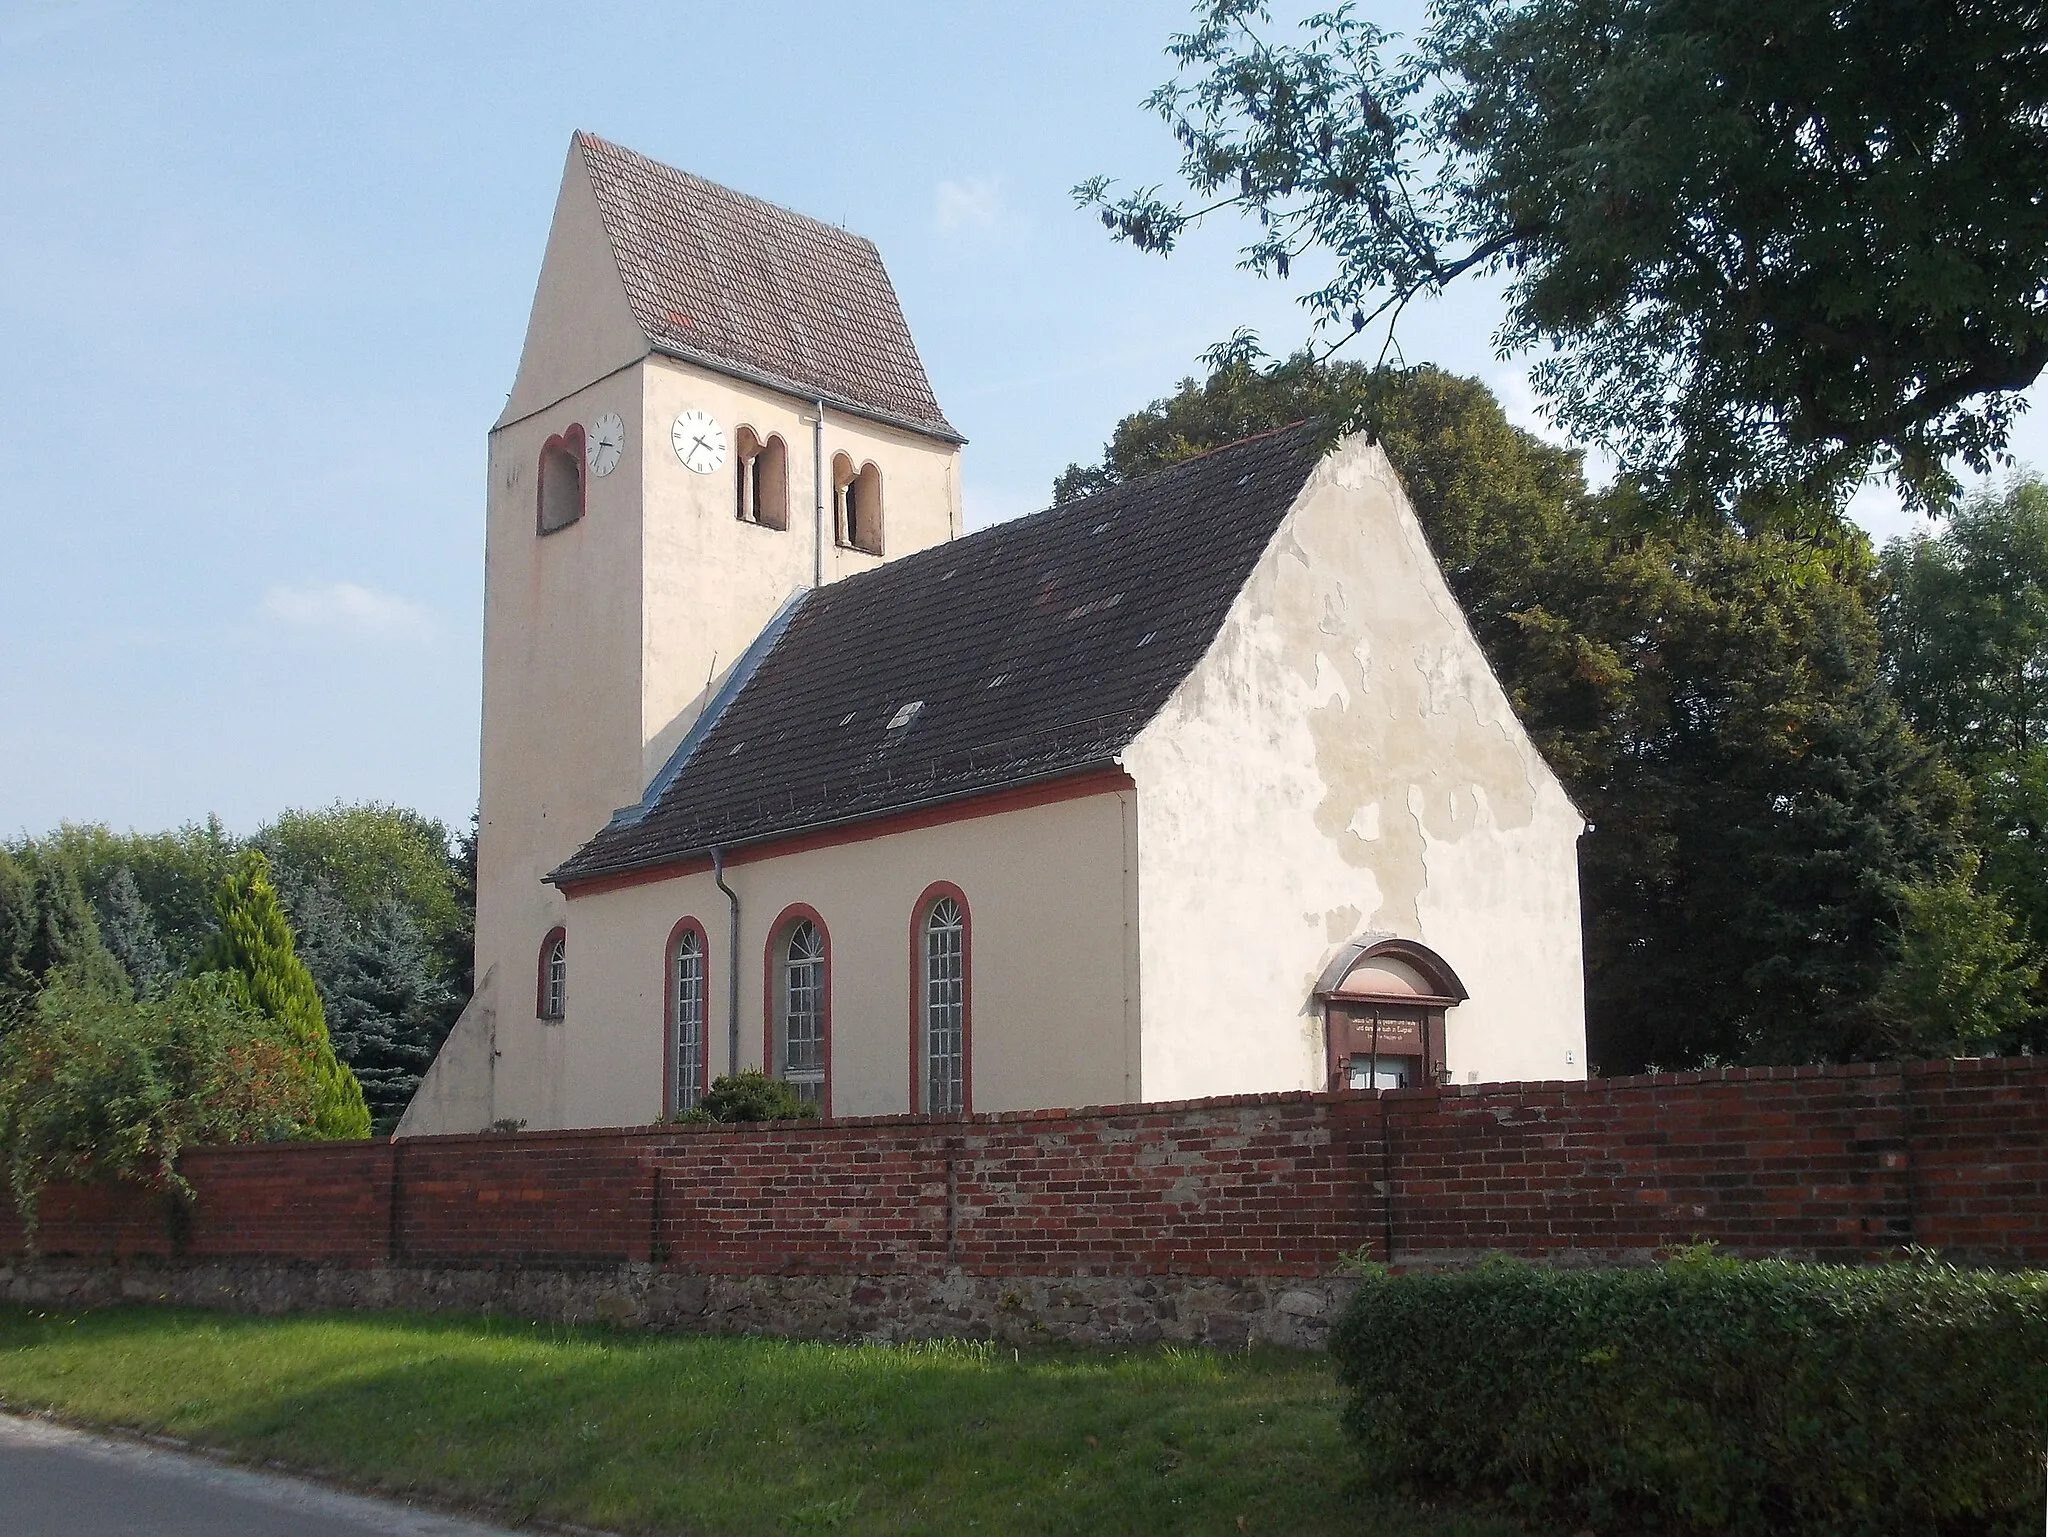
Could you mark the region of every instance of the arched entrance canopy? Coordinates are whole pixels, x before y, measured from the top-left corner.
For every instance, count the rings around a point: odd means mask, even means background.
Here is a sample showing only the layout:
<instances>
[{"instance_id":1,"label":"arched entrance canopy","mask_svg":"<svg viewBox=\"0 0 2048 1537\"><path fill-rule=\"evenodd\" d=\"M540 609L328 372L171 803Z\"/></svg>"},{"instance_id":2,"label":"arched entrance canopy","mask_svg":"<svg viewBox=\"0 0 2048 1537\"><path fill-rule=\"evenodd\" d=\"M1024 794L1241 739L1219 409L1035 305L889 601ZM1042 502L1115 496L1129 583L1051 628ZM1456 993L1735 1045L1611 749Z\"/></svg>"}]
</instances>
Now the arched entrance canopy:
<instances>
[{"instance_id":1,"label":"arched entrance canopy","mask_svg":"<svg viewBox=\"0 0 2048 1537\"><path fill-rule=\"evenodd\" d=\"M1424 944L1389 934L1377 933L1357 936L1340 948L1318 979L1315 997L1386 995L1373 985L1382 974L1400 975L1391 968L1368 967L1365 963L1383 959L1395 961L1419 974L1426 987L1413 995L1448 1006L1467 1000L1469 992L1445 959Z\"/></svg>"},{"instance_id":2,"label":"arched entrance canopy","mask_svg":"<svg viewBox=\"0 0 2048 1537\"><path fill-rule=\"evenodd\" d=\"M1319 976L1315 992L1324 1014L1330 1088L1379 1089L1448 1081L1445 1013L1470 995L1452 967L1432 949L1418 942L1386 934L1366 934L1344 944Z\"/></svg>"}]
</instances>

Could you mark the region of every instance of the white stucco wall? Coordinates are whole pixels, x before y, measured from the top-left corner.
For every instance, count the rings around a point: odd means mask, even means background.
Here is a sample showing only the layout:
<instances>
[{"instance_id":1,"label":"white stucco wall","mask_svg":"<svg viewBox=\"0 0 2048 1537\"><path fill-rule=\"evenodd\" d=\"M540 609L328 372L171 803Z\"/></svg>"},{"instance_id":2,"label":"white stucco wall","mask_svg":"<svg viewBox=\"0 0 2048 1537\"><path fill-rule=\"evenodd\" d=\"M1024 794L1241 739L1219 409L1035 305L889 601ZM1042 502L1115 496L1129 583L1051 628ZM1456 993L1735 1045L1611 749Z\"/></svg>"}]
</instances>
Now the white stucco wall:
<instances>
[{"instance_id":1,"label":"white stucco wall","mask_svg":"<svg viewBox=\"0 0 2048 1537\"><path fill-rule=\"evenodd\" d=\"M814 577L813 450L809 403L651 354L630 313L580 154L572 145L511 400L489 439L476 974L497 976L493 1056L464 1048L437 1078L433 1117L423 1107L411 1130L469 1130L473 1105L488 1103L489 1119L520 1119L537 1128L568 1124L562 1032L536 1019L531 1001L540 945L567 907L542 878L588 840L618 807L637 801L715 685L781 604ZM886 559L953 537L960 525L957 446L827 409L824 433L827 477L834 452L876 463L882 474ZM669 425L682 409L709 409L733 439L740 424L781 434L789 448L789 529L775 532L735 518L733 467L693 475L672 452ZM627 425L624 452L610 476L586 475L586 516L544 537L534 527L539 451L549 437L610 411ZM825 580L880 563L878 557L837 548L827 522ZM480 1096L464 1063L495 1062L488 1091Z\"/></svg>"},{"instance_id":2,"label":"white stucco wall","mask_svg":"<svg viewBox=\"0 0 2048 1537\"><path fill-rule=\"evenodd\" d=\"M761 1066L764 1036L764 961L772 927L792 903L816 908L830 936L831 1108L835 1114L883 1114L910 1109L913 913L934 882L952 882L965 894L970 918L971 1105L976 1111L1126 1102L1139 1099L1132 807L1129 792L1108 792L728 865L727 881L742 898L740 1065ZM727 1070L728 904L707 870L574 898L568 904L570 969L566 1020L550 1028L563 1042L565 1125L626 1125L652 1121L661 1109L666 946L679 919L693 917L708 934L708 1036L713 1076Z\"/></svg>"},{"instance_id":3,"label":"white stucco wall","mask_svg":"<svg viewBox=\"0 0 2048 1537\"><path fill-rule=\"evenodd\" d=\"M813 406L775 392L657 356L647 363L639 417L629 417L629 442L647 445L644 478L644 783L653 779L702 706L708 680L722 676L790 594L813 583L816 541ZM823 574L827 583L952 538L960 527L958 447L826 408L823 441L828 502L823 531ZM736 519L732 463L710 475L693 474L671 452L670 428L677 415L690 408L710 411L733 442L741 425L783 438L788 454L788 528L778 530ZM832 456L843 451L858 465L873 461L883 476L884 554L879 557L836 544L829 500Z\"/></svg>"},{"instance_id":4,"label":"white stucco wall","mask_svg":"<svg viewBox=\"0 0 2048 1537\"><path fill-rule=\"evenodd\" d=\"M1584 1021L1576 842L1584 823L1522 730L1441 576L1394 472L1379 449L1353 438L1316 469L1203 660L1123 758L1137 787L1142 902L1143 1078L1148 1099L1324 1086L1322 1019L1310 995L1322 967L1348 938L1376 929L1423 942L1444 956L1472 994L1447 1017L1447 1064L1457 1082L1583 1077Z\"/></svg>"},{"instance_id":5,"label":"white stucco wall","mask_svg":"<svg viewBox=\"0 0 2048 1537\"><path fill-rule=\"evenodd\" d=\"M645 355L647 340L633 316L618 274L579 142L571 141L517 372L498 425L518 421Z\"/></svg>"},{"instance_id":6,"label":"white stucco wall","mask_svg":"<svg viewBox=\"0 0 2048 1537\"><path fill-rule=\"evenodd\" d=\"M588 479L584 518L544 537L534 531L539 450L549 436L610 410L637 421L640 389L637 365L493 434L490 442L486 558L476 971L497 973L495 1118L519 1118L537 1127L560 1123L558 1040L537 1023L532 1002L540 941L566 909L542 879L642 788L641 543L638 458L628 455L610 477Z\"/></svg>"}]
</instances>

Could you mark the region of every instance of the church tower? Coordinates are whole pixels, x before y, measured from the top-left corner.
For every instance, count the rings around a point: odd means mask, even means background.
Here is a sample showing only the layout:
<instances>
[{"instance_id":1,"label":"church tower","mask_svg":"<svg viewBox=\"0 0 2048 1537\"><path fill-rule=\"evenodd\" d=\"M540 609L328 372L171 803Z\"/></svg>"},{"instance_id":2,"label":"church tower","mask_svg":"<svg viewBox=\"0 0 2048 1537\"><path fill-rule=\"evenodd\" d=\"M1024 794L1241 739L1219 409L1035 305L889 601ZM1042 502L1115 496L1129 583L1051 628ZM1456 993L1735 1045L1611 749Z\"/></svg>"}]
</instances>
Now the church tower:
<instances>
[{"instance_id":1,"label":"church tower","mask_svg":"<svg viewBox=\"0 0 2048 1537\"><path fill-rule=\"evenodd\" d=\"M544 878L646 789L748 648L795 594L959 534L958 435L938 408L879 254L870 242L577 133L571 143L515 383L489 439L476 974L479 991L407 1116L406 1131L467 1130L514 1119L536 1129L562 1124L563 1027L574 1022L578 957L560 946L565 902Z\"/></svg>"}]
</instances>

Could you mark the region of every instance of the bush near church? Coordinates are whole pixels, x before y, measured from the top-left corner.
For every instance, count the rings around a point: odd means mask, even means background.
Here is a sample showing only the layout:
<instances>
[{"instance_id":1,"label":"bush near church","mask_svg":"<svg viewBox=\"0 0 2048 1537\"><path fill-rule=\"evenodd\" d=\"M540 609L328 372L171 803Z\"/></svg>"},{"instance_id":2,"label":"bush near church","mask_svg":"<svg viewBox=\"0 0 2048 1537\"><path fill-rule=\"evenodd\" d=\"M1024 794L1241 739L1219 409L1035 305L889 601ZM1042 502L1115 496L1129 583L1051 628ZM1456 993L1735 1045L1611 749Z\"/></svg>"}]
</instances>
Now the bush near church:
<instances>
[{"instance_id":1,"label":"bush near church","mask_svg":"<svg viewBox=\"0 0 2048 1537\"><path fill-rule=\"evenodd\" d=\"M737 1124L795 1120L818 1116L817 1105L803 1100L786 1080L770 1077L759 1069L748 1068L732 1076L718 1076L697 1107L673 1117L676 1122Z\"/></svg>"},{"instance_id":2,"label":"bush near church","mask_svg":"<svg viewBox=\"0 0 2048 1537\"><path fill-rule=\"evenodd\" d=\"M1966 1271L1930 1262L1857 1268L1719 1259L1699 1250L1657 1269L1569 1271L1498 1259L1461 1273L1398 1275L1372 1270L1333 1334L1331 1347L1348 1394L1344 1426L1361 1443L1371 1476L1426 1490L1497 1499L1562 1530L1751 1534L2037 1533L2041 1529L2043 1447L2048 1444L2048 1274Z\"/></svg>"}]
</instances>

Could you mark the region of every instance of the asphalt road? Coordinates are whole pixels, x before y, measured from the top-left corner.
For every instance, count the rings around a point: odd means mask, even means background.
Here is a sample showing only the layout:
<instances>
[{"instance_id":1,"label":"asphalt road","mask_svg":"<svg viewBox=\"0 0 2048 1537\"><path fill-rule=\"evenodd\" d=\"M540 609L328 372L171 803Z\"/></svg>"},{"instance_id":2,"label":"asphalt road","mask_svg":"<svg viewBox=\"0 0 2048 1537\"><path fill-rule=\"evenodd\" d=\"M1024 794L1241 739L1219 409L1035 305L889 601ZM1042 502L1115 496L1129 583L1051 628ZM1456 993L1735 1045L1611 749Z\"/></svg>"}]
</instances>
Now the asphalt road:
<instances>
[{"instance_id":1,"label":"asphalt road","mask_svg":"<svg viewBox=\"0 0 2048 1537\"><path fill-rule=\"evenodd\" d=\"M9 1537L512 1537L501 1529L332 1490L302 1480L236 1468L146 1444L98 1438L42 1421L0 1415L0 1532Z\"/></svg>"}]
</instances>

